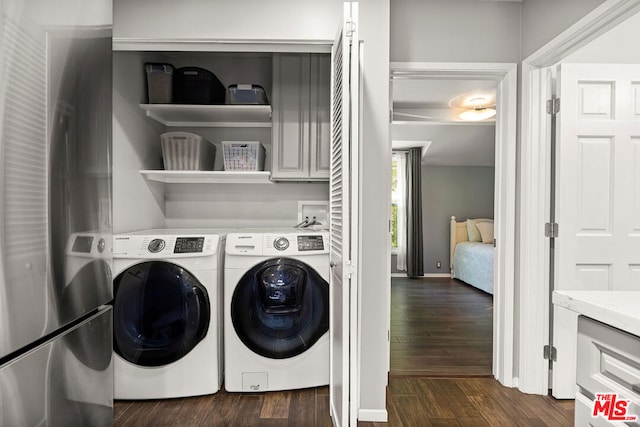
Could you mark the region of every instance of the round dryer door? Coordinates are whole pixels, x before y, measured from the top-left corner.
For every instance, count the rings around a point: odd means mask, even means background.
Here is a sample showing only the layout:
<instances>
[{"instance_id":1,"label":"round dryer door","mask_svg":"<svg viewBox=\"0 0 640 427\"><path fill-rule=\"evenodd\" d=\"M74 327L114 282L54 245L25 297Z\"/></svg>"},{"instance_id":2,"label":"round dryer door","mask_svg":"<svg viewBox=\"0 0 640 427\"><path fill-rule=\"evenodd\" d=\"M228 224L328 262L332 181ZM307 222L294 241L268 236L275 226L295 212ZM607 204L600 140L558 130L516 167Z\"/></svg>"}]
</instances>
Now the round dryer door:
<instances>
[{"instance_id":1,"label":"round dryer door","mask_svg":"<svg viewBox=\"0 0 640 427\"><path fill-rule=\"evenodd\" d=\"M329 285L315 270L302 262L286 258L270 259L255 266L243 275L236 287L231 302L231 317L235 331L243 343L254 352L265 357L276 359L289 358L300 354L310 348L329 330Z\"/></svg>"},{"instance_id":2,"label":"round dryer door","mask_svg":"<svg viewBox=\"0 0 640 427\"><path fill-rule=\"evenodd\" d=\"M134 265L120 273L114 281L114 350L127 361L142 366L159 366L171 363L181 358L194 348L206 335L210 320L210 303L206 289L190 272L179 266L168 262L151 261Z\"/></svg>"}]
</instances>

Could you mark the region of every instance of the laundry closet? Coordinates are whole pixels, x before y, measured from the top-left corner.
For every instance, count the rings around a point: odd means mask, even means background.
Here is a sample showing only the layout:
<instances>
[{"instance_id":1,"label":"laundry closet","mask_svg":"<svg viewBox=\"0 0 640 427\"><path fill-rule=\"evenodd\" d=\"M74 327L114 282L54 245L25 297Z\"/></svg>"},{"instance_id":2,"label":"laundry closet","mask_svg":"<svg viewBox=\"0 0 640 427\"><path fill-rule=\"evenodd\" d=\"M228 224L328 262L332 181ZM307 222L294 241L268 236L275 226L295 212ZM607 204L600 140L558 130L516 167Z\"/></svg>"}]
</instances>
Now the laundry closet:
<instances>
[{"instance_id":1,"label":"laundry closet","mask_svg":"<svg viewBox=\"0 0 640 427\"><path fill-rule=\"evenodd\" d=\"M298 201L326 202L329 198L330 48L342 15L342 1L319 5L312 2L297 5L308 12L292 23L287 17L292 17L291 6L277 5L267 8L255 1L207 4L193 3L177 4L148 1L117 1L113 3L114 24L113 65L113 221L114 233L156 228L238 228L291 227L298 224ZM268 105L205 105L197 106L149 104L145 67L145 63L169 63L176 68L190 66L203 68L213 73L225 87L235 84L250 84L263 86ZM199 135L216 146L214 172L164 174L160 136L167 132L187 132ZM265 149L264 172L246 174L224 171L222 141L259 142Z\"/></svg>"}]
</instances>

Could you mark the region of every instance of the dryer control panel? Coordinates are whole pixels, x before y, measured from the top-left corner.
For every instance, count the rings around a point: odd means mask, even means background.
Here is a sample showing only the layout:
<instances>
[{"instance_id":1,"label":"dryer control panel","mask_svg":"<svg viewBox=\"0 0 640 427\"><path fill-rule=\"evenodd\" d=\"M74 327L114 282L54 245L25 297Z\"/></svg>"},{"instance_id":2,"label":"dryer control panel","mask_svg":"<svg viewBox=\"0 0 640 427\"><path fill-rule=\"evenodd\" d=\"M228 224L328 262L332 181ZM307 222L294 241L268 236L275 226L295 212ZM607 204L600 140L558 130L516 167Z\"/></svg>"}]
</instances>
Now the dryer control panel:
<instances>
[{"instance_id":1,"label":"dryer control panel","mask_svg":"<svg viewBox=\"0 0 640 427\"><path fill-rule=\"evenodd\" d=\"M147 259L164 258L175 258L213 255L217 252L221 237L217 235L145 235L123 234L114 236L113 243L113 255L117 258L143 258Z\"/></svg>"}]
</instances>

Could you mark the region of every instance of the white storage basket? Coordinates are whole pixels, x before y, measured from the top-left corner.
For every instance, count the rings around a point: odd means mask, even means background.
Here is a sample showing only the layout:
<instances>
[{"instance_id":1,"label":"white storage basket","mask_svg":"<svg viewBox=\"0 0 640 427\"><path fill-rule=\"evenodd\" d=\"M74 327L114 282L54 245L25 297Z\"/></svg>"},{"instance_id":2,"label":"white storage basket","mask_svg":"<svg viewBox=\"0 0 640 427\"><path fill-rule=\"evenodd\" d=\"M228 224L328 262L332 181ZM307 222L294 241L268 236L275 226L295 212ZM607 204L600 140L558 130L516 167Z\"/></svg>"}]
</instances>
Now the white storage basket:
<instances>
[{"instance_id":1,"label":"white storage basket","mask_svg":"<svg viewBox=\"0 0 640 427\"><path fill-rule=\"evenodd\" d=\"M162 152L165 170L213 170L214 164L216 147L211 143L200 136L196 134L185 132L169 132L161 135Z\"/></svg>"},{"instance_id":2,"label":"white storage basket","mask_svg":"<svg viewBox=\"0 0 640 427\"><path fill-rule=\"evenodd\" d=\"M222 141L223 151L224 169L227 171L264 171L265 149L261 142L252 141Z\"/></svg>"}]
</instances>

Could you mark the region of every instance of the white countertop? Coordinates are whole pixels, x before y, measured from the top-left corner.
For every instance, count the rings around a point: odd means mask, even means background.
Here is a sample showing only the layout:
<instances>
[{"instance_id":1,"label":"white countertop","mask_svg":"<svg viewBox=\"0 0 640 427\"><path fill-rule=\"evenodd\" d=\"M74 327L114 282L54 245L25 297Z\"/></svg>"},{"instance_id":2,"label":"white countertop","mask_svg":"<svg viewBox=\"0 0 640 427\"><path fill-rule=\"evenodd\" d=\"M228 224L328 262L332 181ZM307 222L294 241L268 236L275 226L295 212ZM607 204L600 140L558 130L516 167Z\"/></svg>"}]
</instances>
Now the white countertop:
<instances>
[{"instance_id":1,"label":"white countertop","mask_svg":"<svg viewBox=\"0 0 640 427\"><path fill-rule=\"evenodd\" d=\"M640 291L577 291L554 291L552 297L553 303L559 307L563 307L598 321L612 326L640 337Z\"/></svg>"}]
</instances>

